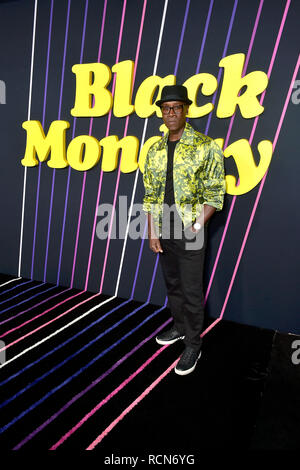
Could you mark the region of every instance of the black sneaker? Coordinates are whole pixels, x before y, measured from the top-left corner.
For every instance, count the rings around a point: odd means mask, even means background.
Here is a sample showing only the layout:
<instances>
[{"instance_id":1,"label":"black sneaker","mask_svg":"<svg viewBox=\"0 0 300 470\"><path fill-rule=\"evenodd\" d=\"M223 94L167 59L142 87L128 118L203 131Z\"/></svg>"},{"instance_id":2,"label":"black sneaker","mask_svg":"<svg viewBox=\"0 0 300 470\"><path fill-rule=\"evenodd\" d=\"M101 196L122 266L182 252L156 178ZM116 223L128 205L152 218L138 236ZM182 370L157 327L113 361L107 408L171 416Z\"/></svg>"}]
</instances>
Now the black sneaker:
<instances>
[{"instance_id":1,"label":"black sneaker","mask_svg":"<svg viewBox=\"0 0 300 470\"><path fill-rule=\"evenodd\" d=\"M181 339L184 339L184 335L183 337L174 326L168 330L159 334L160 335L156 336L156 342L161 345L170 344L172 344L177 341Z\"/></svg>"},{"instance_id":2,"label":"black sneaker","mask_svg":"<svg viewBox=\"0 0 300 470\"><path fill-rule=\"evenodd\" d=\"M179 375L186 375L194 371L194 370L196 366L197 362L201 355L201 350L197 351L192 348L188 346L187 345L182 355L175 368L175 373Z\"/></svg>"}]
</instances>

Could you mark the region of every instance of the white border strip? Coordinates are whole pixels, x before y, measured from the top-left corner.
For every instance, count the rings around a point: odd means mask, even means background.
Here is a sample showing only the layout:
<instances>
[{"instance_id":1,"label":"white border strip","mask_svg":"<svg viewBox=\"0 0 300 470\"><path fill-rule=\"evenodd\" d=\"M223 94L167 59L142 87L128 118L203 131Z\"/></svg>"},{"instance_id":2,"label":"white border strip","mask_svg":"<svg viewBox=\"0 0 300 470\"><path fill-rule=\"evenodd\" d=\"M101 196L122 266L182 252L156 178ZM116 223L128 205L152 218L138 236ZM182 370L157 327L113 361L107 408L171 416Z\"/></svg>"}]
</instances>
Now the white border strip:
<instances>
[{"instance_id":1,"label":"white border strip","mask_svg":"<svg viewBox=\"0 0 300 470\"><path fill-rule=\"evenodd\" d=\"M15 278L4 283L0 285L0 287L4 286L12 282L14 282L20 279L23 279L20 277L16 278Z\"/></svg>"},{"instance_id":2,"label":"white border strip","mask_svg":"<svg viewBox=\"0 0 300 470\"><path fill-rule=\"evenodd\" d=\"M31 60L30 81L29 90L28 109L27 120L30 120L31 108L32 93L33 71L34 62L35 42L36 30L37 8L37 4L38 0L35 0L34 13L33 25L32 46ZM23 190L22 203L21 227L19 255L18 272L18 276L22 275L21 274L21 266L22 254L23 240L24 218L25 202L26 192L27 172L27 168L25 165L24 170Z\"/></svg>"}]
</instances>

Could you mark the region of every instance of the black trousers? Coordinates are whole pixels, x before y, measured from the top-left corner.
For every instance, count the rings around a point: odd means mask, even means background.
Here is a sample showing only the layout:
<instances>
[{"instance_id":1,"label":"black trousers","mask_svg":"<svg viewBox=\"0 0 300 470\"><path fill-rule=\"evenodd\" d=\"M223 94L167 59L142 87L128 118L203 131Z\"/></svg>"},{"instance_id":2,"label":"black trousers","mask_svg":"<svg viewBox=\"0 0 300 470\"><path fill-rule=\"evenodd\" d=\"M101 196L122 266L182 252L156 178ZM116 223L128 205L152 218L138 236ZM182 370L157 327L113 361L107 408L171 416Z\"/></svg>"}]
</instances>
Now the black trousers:
<instances>
[{"instance_id":1,"label":"black trousers","mask_svg":"<svg viewBox=\"0 0 300 470\"><path fill-rule=\"evenodd\" d=\"M172 229L169 237L160 236L160 241L163 252L159 254L160 262L167 290L168 300L168 305L174 320L174 325L181 334L185 336L184 343L196 350L200 350L202 343L201 333L203 328L204 320L203 270L204 266L208 224L205 224L201 236L203 240L203 246L199 249L189 249L191 241L186 235L186 231L182 230L182 239L177 239L173 237Z\"/></svg>"}]
</instances>

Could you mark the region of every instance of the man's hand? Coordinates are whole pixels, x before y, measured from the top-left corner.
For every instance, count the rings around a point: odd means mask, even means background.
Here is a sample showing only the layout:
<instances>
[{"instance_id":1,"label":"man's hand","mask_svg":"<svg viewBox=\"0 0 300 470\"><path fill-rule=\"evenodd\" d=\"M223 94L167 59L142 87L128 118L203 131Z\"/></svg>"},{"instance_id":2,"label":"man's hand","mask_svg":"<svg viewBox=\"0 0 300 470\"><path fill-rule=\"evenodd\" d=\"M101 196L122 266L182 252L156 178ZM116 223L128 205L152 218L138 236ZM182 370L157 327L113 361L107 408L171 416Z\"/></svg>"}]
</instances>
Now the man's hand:
<instances>
[{"instance_id":1,"label":"man's hand","mask_svg":"<svg viewBox=\"0 0 300 470\"><path fill-rule=\"evenodd\" d=\"M154 225L152 217L150 213L148 213L148 231L149 245L151 250L155 253L163 252L160 242L160 241L156 234Z\"/></svg>"},{"instance_id":2,"label":"man's hand","mask_svg":"<svg viewBox=\"0 0 300 470\"><path fill-rule=\"evenodd\" d=\"M163 251L161 247L160 240L156 237L152 235L151 239L149 236L149 245L151 250L155 253L161 252L162 253Z\"/></svg>"}]
</instances>

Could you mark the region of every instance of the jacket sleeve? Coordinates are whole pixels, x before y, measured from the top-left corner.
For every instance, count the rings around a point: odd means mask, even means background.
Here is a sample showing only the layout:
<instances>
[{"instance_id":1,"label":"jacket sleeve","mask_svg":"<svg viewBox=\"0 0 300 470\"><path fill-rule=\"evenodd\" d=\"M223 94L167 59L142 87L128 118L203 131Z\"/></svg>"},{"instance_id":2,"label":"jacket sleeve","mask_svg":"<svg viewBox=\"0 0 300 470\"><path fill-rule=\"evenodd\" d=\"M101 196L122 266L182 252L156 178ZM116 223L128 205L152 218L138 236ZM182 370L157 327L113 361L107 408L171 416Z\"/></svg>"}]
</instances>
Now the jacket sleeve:
<instances>
[{"instance_id":1,"label":"jacket sleeve","mask_svg":"<svg viewBox=\"0 0 300 470\"><path fill-rule=\"evenodd\" d=\"M143 210L146 212L151 212L151 205L155 202L156 198L154 190L154 186L153 175L151 169L151 159L154 153L154 151L153 146L151 146L148 151L145 161L143 177L143 181L145 190L145 192L143 200Z\"/></svg>"},{"instance_id":2,"label":"jacket sleeve","mask_svg":"<svg viewBox=\"0 0 300 470\"><path fill-rule=\"evenodd\" d=\"M202 179L204 186L203 196L204 202L202 203L215 207L218 212L223 208L224 197L226 189L224 166L224 156L221 148L212 139L205 153L204 163L202 175Z\"/></svg>"}]
</instances>

